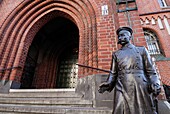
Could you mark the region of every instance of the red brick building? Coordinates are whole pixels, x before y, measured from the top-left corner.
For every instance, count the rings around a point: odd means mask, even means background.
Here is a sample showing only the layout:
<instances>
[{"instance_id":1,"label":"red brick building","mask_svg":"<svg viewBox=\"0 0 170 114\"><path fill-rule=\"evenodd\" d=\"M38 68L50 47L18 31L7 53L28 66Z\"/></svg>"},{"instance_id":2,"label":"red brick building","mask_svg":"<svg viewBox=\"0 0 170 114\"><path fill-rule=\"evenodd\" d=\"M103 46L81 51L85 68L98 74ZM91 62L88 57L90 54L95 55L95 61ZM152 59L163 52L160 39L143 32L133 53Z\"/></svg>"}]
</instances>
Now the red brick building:
<instances>
[{"instance_id":1,"label":"red brick building","mask_svg":"<svg viewBox=\"0 0 170 114\"><path fill-rule=\"evenodd\" d=\"M170 25L170 0L88 0L11 0L0 0L0 73L1 85L0 92L6 92L11 88L35 88L39 89L44 88L74 88L78 83L77 90L80 92L97 90L98 83L94 82L100 82L106 78L107 73L99 72L94 70L78 67L74 64L78 63L90 66L109 70L111 60L112 52L118 49L116 31L120 26L130 26L134 31L132 43L139 46L146 46L152 56L156 58L156 66L161 77L162 84L170 85Z\"/></svg>"}]
</instances>

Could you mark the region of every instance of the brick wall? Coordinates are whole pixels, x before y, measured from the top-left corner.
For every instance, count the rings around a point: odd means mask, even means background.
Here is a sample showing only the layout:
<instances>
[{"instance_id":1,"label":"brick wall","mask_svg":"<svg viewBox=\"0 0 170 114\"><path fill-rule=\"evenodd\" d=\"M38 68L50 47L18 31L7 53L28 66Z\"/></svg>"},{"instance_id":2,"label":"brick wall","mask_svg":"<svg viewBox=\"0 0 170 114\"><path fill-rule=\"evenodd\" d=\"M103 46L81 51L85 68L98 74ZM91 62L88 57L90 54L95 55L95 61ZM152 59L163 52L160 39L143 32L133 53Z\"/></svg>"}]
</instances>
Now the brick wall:
<instances>
[{"instance_id":1,"label":"brick wall","mask_svg":"<svg viewBox=\"0 0 170 114\"><path fill-rule=\"evenodd\" d=\"M138 12L140 17L141 23L143 28L146 28L152 31L157 35L160 45L161 51L164 57L166 57L163 59L167 59L170 58L170 52L169 54L170 46L170 42L169 38L170 34L168 31L168 28L166 24L165 23L165 19L167 19L169 26L170 24L170 18L169 13L170 15L170 11L169 7L165 8L161 8L158 2L158 0L153 0L151 3L150 0L145 0L145 3L144 0L140 0L136 1L138 6ZM170 66L168 65L169 61L167 60L160 60L156 62L156 63L159 69L160 75L163 83L167 85L170 85L170 80L169 73ZM161 23L162 24L162 28L160 28L159 23ZM158 21L159 19L159 22Z\"/></svg>"},{"instance_id":2,"label":"brick wall","mask_svg":"<svg viewBox=\"0 0 170 114\"><path fill-rule=\"evenodd\" d=\"M17 8L20 3L24 1L25 0L19 0L15 1L11 0L1 0L0 5L0 12L1 16L0 21L0 26L2 26L2 25L7 18L8 17L13 15L12 11Z\"/></svg>"},{"instance_id":3,"label":"brick wall","mask_svg":"<svg viewBox=\"0 0 170 114\"><path fill-rule=\"evenodd\" d=\"M136 0L137 6L138 6L138 10L139 14L148 13L160 11L161 8L158 2L158 0L151 0L153 1L147 0Z\"/></svg>"},{"instance_id":4,"label":"brick wall","mask_svg":"<svg viewBox=\"0 0 170 114\"><path fill-rule=\"evenodd\" d=\"M159 70L160 76L161 76L161 80L163 84L170 85L170 79L169 81L170 76L169 78L170 74L170 71L169 73L170 69L170 61L157 61L156 63Z\"/></svg>"},{"instance_id":5,"label":"brick wall","mask_svg":"<svg viewBox=\"0 0 170 114\"><path fill-rule=\"evenodd\" d=\"M96 0L96 2L98 6L99 14L97 16L97 33L98 49L98 67L104 69L110 69L110 64L113 50L117 50L117 41L115 33L115 29L116 29L114 25L118 21L114 18L113 13L116 4L112 3L108 0L100 0L98 1ZM102 11L101 7L104 5L108 5L109 10L108 15L102 15Z\"/></svg>"}]
</instances>

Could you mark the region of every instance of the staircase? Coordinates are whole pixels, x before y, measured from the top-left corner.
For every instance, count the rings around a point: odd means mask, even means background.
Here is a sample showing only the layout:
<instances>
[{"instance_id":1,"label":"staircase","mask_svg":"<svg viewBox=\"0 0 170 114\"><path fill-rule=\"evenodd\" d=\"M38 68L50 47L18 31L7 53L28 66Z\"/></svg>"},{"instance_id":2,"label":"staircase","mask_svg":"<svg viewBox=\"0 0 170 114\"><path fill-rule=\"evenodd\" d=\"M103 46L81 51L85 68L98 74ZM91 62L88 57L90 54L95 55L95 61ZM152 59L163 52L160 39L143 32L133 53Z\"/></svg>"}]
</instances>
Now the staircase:
<instances>
[{"instance_id":1,"label":"staircase","mask_svg":"<svg viewBox=\"0 0 170 114\"><path fill-rule=\"evenodd\" d=\"M74 89L41 89L23 90L19 89L17 90L10 90L10 93L8 94L0 94L0 114L47 114L111 114L112 112L112 110L107 108L94 108L93 105L93 101L89 100L84 100L81 95L76 94Z\"/></svg>"}]
</instances>

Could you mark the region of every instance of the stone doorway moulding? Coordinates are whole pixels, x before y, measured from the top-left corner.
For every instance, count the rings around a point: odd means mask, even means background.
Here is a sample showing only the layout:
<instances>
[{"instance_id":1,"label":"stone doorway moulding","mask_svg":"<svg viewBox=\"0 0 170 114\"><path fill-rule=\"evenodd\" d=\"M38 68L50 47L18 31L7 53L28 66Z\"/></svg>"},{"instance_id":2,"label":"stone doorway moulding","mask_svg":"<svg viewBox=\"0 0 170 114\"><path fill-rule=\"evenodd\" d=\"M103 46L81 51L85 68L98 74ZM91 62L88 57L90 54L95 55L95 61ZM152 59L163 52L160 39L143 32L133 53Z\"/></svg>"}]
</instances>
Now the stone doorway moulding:
<instances>
[{"instance_id":1,"label":"stone doorway moulding","mask_svg":"<svg viewBox=\"0 0 170 114\"><path fill-rule=\"evenodd\" d=\"M26 59L29 48L36 34L40 29L43 26L48 22L58 16L60 16L68 19L75 23L79 30L79 58L78 62L87 65L97 67L97 44L96 23L96 19L95 12L91 3L87 0L75 0L71 1L65 0L52 1L22 1L10 14L3 23L1 27L0 39L1 41L0 48L1 46L0 55L1 56L0 63L0 68L13 68L11 69L0 72L1 79L0 83L1 85L0 92L7 92L11 88L19 88L22 74ZM91 71L80 68L78 72L78 77L86 76L93 73Z\"/></svg>"}]
</instances>

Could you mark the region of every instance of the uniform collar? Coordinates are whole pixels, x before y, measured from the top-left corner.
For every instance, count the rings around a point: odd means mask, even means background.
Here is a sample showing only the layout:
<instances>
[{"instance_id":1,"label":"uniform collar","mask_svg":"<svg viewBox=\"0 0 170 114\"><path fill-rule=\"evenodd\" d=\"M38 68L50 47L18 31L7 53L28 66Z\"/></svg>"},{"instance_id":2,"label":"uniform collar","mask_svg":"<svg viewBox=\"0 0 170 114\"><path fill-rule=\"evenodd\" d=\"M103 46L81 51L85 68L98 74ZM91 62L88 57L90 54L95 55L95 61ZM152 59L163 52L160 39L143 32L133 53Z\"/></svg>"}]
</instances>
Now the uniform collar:
<instances>
[{"instance_id":1,"label":"uniform collar","mask_svg":"<svg viewBox=\"0 0 170 114\"><path fill-rule=\"evenodd\" d=\"M121 50L129 48L130 49L131 49L135 46L133 44L129 43L127 44L121 48Z\"/></svg>"}]
</instances>

